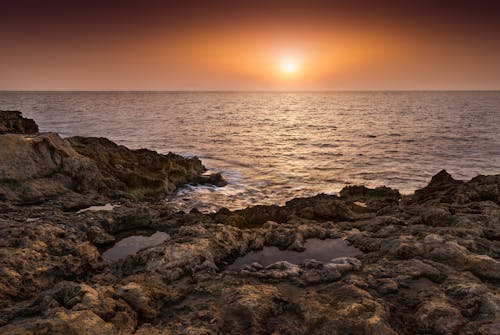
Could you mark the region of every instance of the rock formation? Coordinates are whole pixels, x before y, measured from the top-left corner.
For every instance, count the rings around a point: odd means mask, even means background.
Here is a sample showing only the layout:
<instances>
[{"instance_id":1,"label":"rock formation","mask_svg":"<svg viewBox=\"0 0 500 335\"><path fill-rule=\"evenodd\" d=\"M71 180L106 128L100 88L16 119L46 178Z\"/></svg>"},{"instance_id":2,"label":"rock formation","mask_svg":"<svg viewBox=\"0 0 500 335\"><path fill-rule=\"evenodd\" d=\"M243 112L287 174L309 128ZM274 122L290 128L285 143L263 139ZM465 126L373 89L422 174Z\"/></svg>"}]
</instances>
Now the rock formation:
<instances>
[{"instance_id":1,"label":"rock formation","mask_svg":"<svg viewBox=\"0 0 500 335\"><path fill-rule=\"evenodd\" d=\"M187 158L171 153L164 155L146 149L132 150L103 138L94 138L74 137L64 139L54 133L43 133L30 135L9 133L0 135L0 198L20 204L31 204L49 201L56 202L67 208L88 207L89 203L102 202L107 198L116 199L121 197L139 199L161 196L172 192L184 184L205 182L223 185L224 181L220 175L204 176L205 169L197 157ZM31 120L19 119L14 126L9 126L8 131L22 129L25 134L28 128L34 130L37 126L29 127ZM12 119L11 114L21 116L16 112L0 112L0 127L3 119Z\"/></svg>"},{"instance_id":2,"label":"rock formation","mask_svg":"<svg viewBox=\"0 0 500 335\"><path fill-rule=\"evenodd\" d=\"M38 126L34 120L22 117L22 113L17 111L0 111L0 134L10 133L27 134L34 134L38 132Z\"/></svg>"},{"instance_id":3,"label":"rock formation","mask_svg":"<svg viewBox=\"0 0 500 335\"><path fill-rule=\"evenodd\" d=\"M428 186L408 197L388 188L347 187L338 196L326 195L291 200L285 206L257 206L237 211L222 209L212 214L174 212L165 202L138 200L144 185L153 190L169 191L195 174L198 163L170 155L161 156L149 151L131 151L103 139L61 138L54 134L32 136L0 135L2 142L0 220L0 334L352 334L404 335L409 334L500 334L500 176L479 176L469 181L457 181L444 171L435 176ZM343 238L362 252L359 256L338 258L333 255L329 261L307 260L298 265L283 260L266 266L256 263L249 264L239 271L228 271L228 266L238 257L267 246L274 246L284 250L299 250L304 241L313 238ZM167 232L171 238L156 246L145 249L117 261L102 259L102 253L120 238L145 230ZM102 192L102 197L128 195L112 211L80 212L62 207L50 199L73 193L90 202ZM15 162L6 163L5 144L14 153ZM156 181L167 175L168 182L164 188ZM36 197L28 196L34 189L42 194Z\"/></svg>"}]
</instances>

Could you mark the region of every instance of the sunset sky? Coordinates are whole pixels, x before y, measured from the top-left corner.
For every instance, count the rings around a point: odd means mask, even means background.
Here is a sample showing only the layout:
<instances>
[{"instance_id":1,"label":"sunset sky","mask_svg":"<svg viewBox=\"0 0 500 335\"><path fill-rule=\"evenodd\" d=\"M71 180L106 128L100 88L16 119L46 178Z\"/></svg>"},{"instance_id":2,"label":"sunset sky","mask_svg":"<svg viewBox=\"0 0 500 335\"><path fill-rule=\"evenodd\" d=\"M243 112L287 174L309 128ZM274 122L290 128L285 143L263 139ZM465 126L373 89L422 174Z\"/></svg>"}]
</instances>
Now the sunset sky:
<instances>
[{"instance_id":1,"label":"sunset sky","mask_svg":"<svg viewBox=\"0 0 500 335\"><path fill-rule=\"evenodd\" d=\"M20 0L0 0L0 90L367 90L390 89L500 89L500 6L498 1L220 1L188 1Z\"/></svg>"}]
</instances>

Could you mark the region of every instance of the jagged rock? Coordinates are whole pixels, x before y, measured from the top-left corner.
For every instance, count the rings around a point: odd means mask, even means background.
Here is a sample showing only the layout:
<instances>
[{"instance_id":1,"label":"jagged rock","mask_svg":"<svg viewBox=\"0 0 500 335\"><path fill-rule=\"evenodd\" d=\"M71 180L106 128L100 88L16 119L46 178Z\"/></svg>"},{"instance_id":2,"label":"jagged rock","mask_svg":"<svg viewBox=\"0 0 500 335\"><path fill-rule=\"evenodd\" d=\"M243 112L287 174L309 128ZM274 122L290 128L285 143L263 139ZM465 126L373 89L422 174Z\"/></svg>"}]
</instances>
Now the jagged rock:
<instances>
[{"instance_id":1,"label":"jagged rock","mask_svg":"<svg viewBox=\"0 0 500 335\"><path fill-rule=\"evenodd\" d=\"M108 245L112 245L116 240L116 238L112 235L107 233L104 229L99 226L92 226L88 228L87 234L88 240L93 244L98 247L106 246Z\"/></svg>"},{"instance_id":2,"label":"jagged rock","mask_svg":"<svg viewBox=\"0 0 500 335\"><path fill-rule=\"evenodd\" d=\"M103 180L96 166L88 159L77 154L67 141L52 133L48 133L30 137L12 134L0 135L0 184L0 192L6 200L24 203L38 203L72 192L83 193L91 189L99 192L105 187Z\"/></svg>"},{"instance_id":3,"label":"jagged rock","mask_svg":"<svg viewBox=\"0 0 500 335\"><path fill-rule=\"evenodd\" d=\"M0 199L26 204L42 202L55 199L65 200L69 197L76 199L77 204L66 204L62 207L83 207L88 204L88 199L107 197L127 197L135 199L160 195L172 192L178 187L197 179L205 170L198 158L186 158L173 154L163 155L147 150L130 150L105 139L76 137L64 139L53 133L45 133L30 137L14 134L0 135ZM79 206L78 201L84 202Z\"/></svg>"},{"instance_id":4,"label":"jagged rock","mask_svg":"<svg viewBox=\"0 0 500 335\"><path fill-rule=\"evenodd\" d=\"M478 176L472 179L468 182L453 179L445 170L443 170L433 177L429 185L419 190L416 190L414 195L409 199L409 202L419 204L426 201L431 201L435 203L440 202L447 205L455 203L459 205L463 205L472 202L487 201L491 201L497 204L500 204L500 175L486 176Z\"/></svg>"},{"instance_id":5,"label":"jagged rock","mask_svg":"<svg viewBox=\"0 0 500 335\"><path fill-rule=\"evenodd\" d=\"M213 185L219 187L223 187L227 185L228 184L227 182L220 173L211 173L213 174L205 175L206 174L197 177L194 181L195 184L206 184Z\"/></svg>"},{"instance_id":6,"label":"jagged rock","mask_svg":"<svg viewBox=\"0 0 500 335\"><path fill-rule=\"evenodd\" d=\"M456 181L442 171L423 191L408 197L388 189L347 188L341 196L322 195L289 201L285 206L257 206L237 211L221 210L215 214L189 213L172 213L161 203L122 199L114 211L88 212L63 211L99 200L101 205L110 195L130 197L149 194L142 187L147 184L151 192L159 191L156 181L150 185L142 179L169 178L163 192L196 173L197 162L181 161L179 169L174 168L178 158L166 155L159 157L148 151L130 151L101 139L62 139L53 134L29 135L0 134L1 175L0 246L0 334L250 334L496 334L500 317L500 261L500 209L499 202L500 176L480 176L468 182ZM363 252L355 257L308 259L297 265L286 259L267 266L252 262L240 271L230 271L226 267L238 257L267 246L274 246L287 253L299 252L310 238L345 238ZM103 248L132 230L165 231L171 239L116 261L104 261L100 255ZM358 214L352 205L356 201L366 202L368 211ZM5 163L8 151L17 150L12 162ZM71 199L62 207L61 195ZM141 167L138 162L143 159L151 166ZM133 178L142 175L128 184L122 178ZM171 177L170 172L180 170L182 174ZM162 162L173 165L163 170Z\"/></svg>"},{"instance_id":7,"label":"jagged rock","mask_svg":"<svg viewBox=\"0 0 500 335\"><path fill-rule=\"evenodd\" d=\"M112 220L107 220L103 225L107 232L112 234L116 234L122 231L147 228L151 226L152 220L154 215L153 211L146 207L132 208L134 209L123 208L116 212Z\"/></svg>"},{"instance_id":8,"label":"jagged rock","mask_svg":"<svg viewBox=\"0 0 500 335\"><path fill-rule=\"evenodd\" d=\"M158 327L156 327L150 324L143 324L135 331L134 335L172 335L172 333L168 328L167 330L164 326Z\"/></svg>"},{"instance_id":9,"label":"jagged rock","mask_svg":"<svg viewBox=\"0 0 500 335\"><path fill-rule=\"evenodd\" d=\"M341 257L325 262L314 260L307 260L301 264L297 265L284 261L275 262L265 267L258 263L253 263L245 267L241 272L242 275L255 277L260 279L285 281L290 280L301 285L312 285L322 283L326 283L338 280L346 273L353 270L359 270L361 266L361 262L357 258Z\"/></svg>"},{"instance_id":10,"label":"jagged rock","mask_svg":"<svg viewBox=\"0 0 500 335\"><path fill-rule=\"evenodd\" d=\"M17 321L11 324L0 328L0 334L18 335L33 334L45 334L64 335L68 334L81 335L107 335L118 334L118 332L111 323L107 323L94 313L88 310L80 311L68 311L64 309L58 309L43 317Z\"/></svg>"},{"instance_id":11,"label":"jagged rock","mask_svg":"<svg viewBox=\"0 0 500 335\"><path fill-rule=\"evenodd\" d=\"M84 242L82 243L81 243L76 246L76 250L79 258L80 259L82 260L92 268L96 268L98 265L100 254L95 246L89 242Z\"/></svg>"},{"instance_id":12,"label":"jagged rock","mask_svg":"<svg viewBox=\"0 0 500 335\"><path fill-rule=\"evenodd\" d=\"M151 304L151 299L147 290L140 285L133 282L131 282L117 289L117 295L121 297L131 305L133 309L137 311L142 317L149 319L156 317L157 312Z\"/></svg>"},{"instance_id":13,"label":"jagged rock","mask_svg":"<svg viewBox=\"0 0 500 335\"><path fill-rule=\"evenodd\" d=\"M424 303L416 310L416 319L418 322L419 328L424 332L431 332L437 334L453 334L457 332L463 324L464 320L458 309L442 300L438 301L433 300Z\"/></svg>"},{"instance_id":14,"label":"jagged rock","mask_svg":"<svg viewBox=\"0 0 500 335\"><path fill-rule=\"evenodd\" d=\"M0 134L10 133L23 134L36 134L39 130L38 126L34 120L27 118L22 117L22 113L17 111L0 111Z\"/></svg>"},{"instance_id":15,"label":"jagged rock","mask_svg":"<svg viewBox=\"0 0 500 335\"><path fill-rule=\"evenodd\" d=\"M377 211L387 206L396 206L401 198L399 191L384 186L378 187L374 189L370 189L364 186L346 186L340 192L341 198L351 203L352 210L359 213L364 213Z\"/></svg>"},{"instance_id":16,"label":"jagged rock","mask_svg":"<svg viewBox=\"0 0 500 335\"><path fill-rule=\"evenodd\" d=\"M139 198L172 192L179 186L197 179L205 170L198 157L186 158L172 153L162 155L148 149L132 150L104 138L72 137L67 140L77 153L92 160L103 177L108 187L112 190L119 190L131 195L135 198Z\"/></svg>"},{"instance_id":17,"label":"jagged rock","mask_svg":"<svg viewBox=\"0 0 500 335\"><path fill-rule=\"evenodd\" d=\"M253 333L258 334L268 333L268 326L266 321L270 318L279 314L281 309L280 302L284 300L277 288L271 285L241 285L240 287L234 288L227 288L224 293L225 299L225 303L224 323L222 327L224 333L241 334Z\"/></svg>"}]
</instances>

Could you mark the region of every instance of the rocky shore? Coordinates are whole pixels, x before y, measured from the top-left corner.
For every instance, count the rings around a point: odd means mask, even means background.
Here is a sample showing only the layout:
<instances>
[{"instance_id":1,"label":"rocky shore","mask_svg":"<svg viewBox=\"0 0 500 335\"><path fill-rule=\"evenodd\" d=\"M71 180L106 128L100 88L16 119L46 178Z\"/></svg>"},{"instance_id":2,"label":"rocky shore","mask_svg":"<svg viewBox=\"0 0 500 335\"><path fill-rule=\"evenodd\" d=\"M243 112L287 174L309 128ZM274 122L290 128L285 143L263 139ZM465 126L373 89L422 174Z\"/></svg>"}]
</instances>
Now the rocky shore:
<instances>
[{"instance_id":1,"label":"rocky shore","mask_svg":"<svg viewBox=\"0 0 500 335\"><path fill-rule=\"evenodd\" d=\"M161 155L149 150L130 150L103 138L62 138L55 134L26 131L21 115L2 118L0 113L0 324L0 334L336 334L481 334L500 334L500 175L476 177L469 181L454 180L446 171L438 172L426 187L406 197L387 187L369 189L362 186L345 187L338 196L326 195L291 200L283 206L258 206L236 211L222 209L212 214L175 212L162 198L186 183L208 182L219 186L225 183L220 175L204 176L205 169L197 158L188 159L174 154ZM266 265L251 262L238 271L227 268L239 257L269 247L299 253L310 239L342 239L360 251L356 256L306 260L297 264L285 260ZM124 237L162 232L169 236L160 243L117 260L106 259L102 254ZM116 205L99 211L81 209L107 203Z\"/></svg>"}]
</instances>

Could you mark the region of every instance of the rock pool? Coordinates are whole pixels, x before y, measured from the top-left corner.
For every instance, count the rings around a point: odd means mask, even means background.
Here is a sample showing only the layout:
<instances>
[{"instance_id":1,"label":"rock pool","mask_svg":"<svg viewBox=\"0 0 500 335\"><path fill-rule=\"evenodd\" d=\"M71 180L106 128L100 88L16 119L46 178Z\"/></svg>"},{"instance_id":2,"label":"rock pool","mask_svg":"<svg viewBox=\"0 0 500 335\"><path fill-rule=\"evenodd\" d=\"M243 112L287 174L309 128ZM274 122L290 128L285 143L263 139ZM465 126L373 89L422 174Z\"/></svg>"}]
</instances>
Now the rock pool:
<instances>
[{"instance_id":1,"label":"rock pool","mask_svg":"<svg viewBox=\"0 0 500 335\"><path fill-rule=\"evenodd\" d=\"M343 257L352 257L361 254L361 251L353 246L351 246L343 239L325 239L323 240L314 238L306 240L304 244L305 250L302 252L287 250L281 250L276 247L265 247L261 250L251 252L239 258L226 269L235 271L243 268L247 265L256 262L264 266L280 261L286 261L295 264L299 264L303 262L307 259L314 259L320 261L327 261L334 258Z\"/></svg>"},{"instance_id":2,"label":"rock pool","mask_svg":"<svg viewBox=\"0 0 500 335\"><path fill-rule=\"evenodd\" d=\"M139 235L126 237L118 242L112 247L104 252L103 251L102 257L105 259L112 260L113 261L124 258L129 255L136 253L140 250L158 245L167 240L170 239L170 235L166 233L157 231L153 234L149 236L143 236Z\"/></svg>"}]
</instances>

